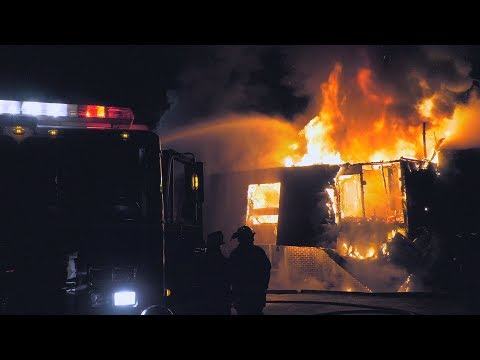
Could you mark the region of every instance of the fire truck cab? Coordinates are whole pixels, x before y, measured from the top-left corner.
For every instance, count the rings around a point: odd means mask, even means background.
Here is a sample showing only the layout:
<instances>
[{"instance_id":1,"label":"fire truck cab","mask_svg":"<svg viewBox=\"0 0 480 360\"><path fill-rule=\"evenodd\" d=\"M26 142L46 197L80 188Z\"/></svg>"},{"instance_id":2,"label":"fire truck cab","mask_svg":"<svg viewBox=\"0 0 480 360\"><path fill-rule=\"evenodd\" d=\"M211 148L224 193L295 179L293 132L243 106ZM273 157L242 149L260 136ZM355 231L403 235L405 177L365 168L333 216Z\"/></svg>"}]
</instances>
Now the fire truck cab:
<instances>
[{"instance_id":1,"label":"fire truck cab","mask_svg":"<svg viewBox=\"0 0 480 360\"><path fill-rule=\"evenodd\" d=\"M197 255L202 255L203 243L202 213L203 193L203 165L191 154L181 154L173 150L162 150L158 136L143 126L135 125L131 109L109 106L83 105L0 100L0 197L2 204L0 208L0 313L29 314L138 314L154 304L174 308L195 298L196 284L194 264Z\"/></svg>"}]
</instances>

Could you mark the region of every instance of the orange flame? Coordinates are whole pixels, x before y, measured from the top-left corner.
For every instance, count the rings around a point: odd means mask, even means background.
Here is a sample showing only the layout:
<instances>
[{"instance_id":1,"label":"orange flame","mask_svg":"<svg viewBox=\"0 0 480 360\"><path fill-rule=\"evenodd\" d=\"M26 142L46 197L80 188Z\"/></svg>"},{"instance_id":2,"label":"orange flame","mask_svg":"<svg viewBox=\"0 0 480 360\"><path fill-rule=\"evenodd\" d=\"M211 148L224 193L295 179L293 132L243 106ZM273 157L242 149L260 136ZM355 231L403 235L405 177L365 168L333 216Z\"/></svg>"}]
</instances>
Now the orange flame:
<instances>
[{"instance_id":1,"label":"orange flame","mask_svg":"<svg viewBox=\"0 0 480 360\"><path fill-rule=\"evenodd\" d=\"M323 97L323 106L318 116L316 116L300 131L299 135L304 137L306 141L306 153L296 161L291 157L287 157L284 162L285 166L306 166L316 164L339 164L343 162L339 153L334 150L334 145L333 141L330 137L330 133L333 128L334 122L343 122L343 115L339 108L338 97L339 77L343 67L339 64L336 64L327 82L321 85L321 90Z\"/></svg>"},{"instance_id":2,"label":"orange flame","mask_svg":"<svg viewBox=\"0 0 480 360\"><path fill-rule=\"evenodd\" d=\"M423 158L422 121L428 121L426 143L429 158L434 155L440 139L452 134L455 128L453 119L442 117L436 113L436 104L442 101L441 95L437 94L424 98L416 105L417 119L401 119L387 111L396 104L395 99L388 94L384 94L375 83L371 69L365 68L358 70L355 83L343 92L340 85L342 64L336 63L326 82L321 85L322 105L317 115L310 120L298 134L300 140L288 146L290 154L283 159L284 166L306 166L318 164L340 164L346 162L388 161L403 157L416 158ZM348 103L353 105L348 109L344 108L347 97L353 100ZM423 90L428 89L427 83L421 79L420 84Z\"/></svg>"},{"instance_id":3,"label":"orange flame","mask_svg":"<svg viewBox=\"0 0 480 360\"><path fill-rule=\"evenodd\" d=\"M377 257L377 253L374 247L369 247L365 252L361 252L356 246L350 245L344 242L342 246L343 255L347 256L361 260L368 259L376 259Z\"/></svg>"},{"instance_id":4,"label":"orange flame","mask_svg":"<svg viewBox=\"0 0 480 360\"><path fill-rule=\"evenodd\" d=\"M258 234L256 238L257 243L270 244L275 244L277 235L277 227L279 216L279 207L281 183L262 184L249 184L247 194L248 201L246 223L249 226Z\"/></svg>"},{"instance_id":5,"label":"orange flame","mask_svg":"<svg viewBox=\"0 0 480 360\"><path fill-rule=\"evenodd\" d=\"M376 94L371 90L373 86L372 77L372 73L370 69L364 68L360 69L357 75L357 80L361 90L362 90L363 94L367 96L367 97L374 102L379 103L386 105L392 104L393 100L390 96L385 97L379 96L381 95Z\"/></svg>"},{"instance_id":6,"label":"orange flame","mask_svg":"<svg viewBox=\"0 0 480 360\"><path fill-rule=\"evenodd\" d=\"M430 98L423 100L417 107L417 108L420 114L427 118L431 118L432 114L433 104L433 99L431 98Z\"/></svg>"}]
</instances>

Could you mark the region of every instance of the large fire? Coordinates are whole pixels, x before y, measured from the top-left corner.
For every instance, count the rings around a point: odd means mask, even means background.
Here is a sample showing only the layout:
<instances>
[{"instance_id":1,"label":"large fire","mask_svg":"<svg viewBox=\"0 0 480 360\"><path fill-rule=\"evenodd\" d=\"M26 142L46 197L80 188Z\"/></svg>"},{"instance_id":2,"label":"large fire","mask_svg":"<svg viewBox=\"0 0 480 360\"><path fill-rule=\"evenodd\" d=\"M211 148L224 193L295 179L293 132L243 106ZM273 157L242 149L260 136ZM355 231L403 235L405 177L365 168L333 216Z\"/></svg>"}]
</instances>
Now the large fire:
<instances>
[{"instance_id":1,"label":"large fire","mask_svg":"<svg viewBox=\"0 0 480 360\"><path fill-rule=\"evenodd\" d=\"M342 193L339 215L337 213L334 189L326 189L332 201L336 217L349 218L375 218L380 216L387 222L403 223L402 200L395 167L390 169L392 182L386 195L392 198L385 203L387 184L384 170L391 166L386 162L402 158L414 158L438 162L438 150L443 141L456 130L455 125L459 112L455 111L451 119L444 116L435 106L443 101L441 94L432 94L426 82L421 80L421 87L428 95L416 104L416 117L402 120L390 108L396 106L396 99L388 94L379 90L376 84L371 69L365 68L358 70L354 84L346 89L342 88L342 66L338 62L331 71L327 81L320 86L322 101L319 112L298 132L298 140L289 146L290 154L284 160L284 166L306 166L320 164L364 163L377 162L372 169L363 168L363 178L356 179L361 175L344 175L341 184L336 184L336 189ZM385 242L376 244L366 235L367 245L351 244L344 238L337 245L337 249L342 255L362 260L389 256L388 244L395 235L395 231L385 237ZM366 180L367 187L359 190L360 183ZM349 96L354 98L347 101Z\"/></svg>"},{"instance_id":2,"label":"large fire","mask_svg":"<svg viewBox=\"0 0 480 360\"><path fill-rule=\"evenodd\" d=\"M435 102L441 102L440 96L436 94L423 99L416 105L417 115L416 121L401 119L394 115L388 115L388 109L396 104L395 99L387 94L383 94L377 89L370 69L364 68L358 70L354 90L341 92L341 82L342 66L338 62L331 72L327 81L320 86L322 97L322 104L317 116L310 120L298 134L298 142L290 145L291 154L284 159L284 166L307 166L317 164L340 164L346 162L353 163L375 161L386 161L406 157L423 158L423 146L422 123L427 122L427 134L426 138L427 152L427 158L435 160L435 149L440 140L451 134L455 121L437 114L435 110ZM346 99L352 94L355 89L357 95L360 99L352 102L357 109L346 109ZM428 88L427 84L422 83L423 87Z\"/></svg>"},{"instance_id":3,"label":"large fire","mask_svg":"<svg viewBox=\"0 0 480 360\"><path fill-rule=\"evenodd\" d=\"M457 105L449 117L441 109L445 104L444 94L433 92L426 81L419 80L420 87L425 95L413 108L414 114L407 118L401 118L398 111L391 110L402 102L388 93L388 88L378 86L372 70L363 67L357 71L352 82L342 76L343 66L337 62L330 73L326 82L320 85L321 101L317 114L298 131L297 137L293 142L291 136L287 141L280 156L283 160L283 165L287 167L323 164L362 163L377 162L371 169L363 168L362 179L353 178L358 175L345 175L343 179L344 185L336 183L336 190L333 187L325 189L329 195L335 215L342 218L357 217L375 218L380 217L388 223L395 222L401 224L403 220L401 188L397 171L389 162L403 158L413 158L436 162L440 145L447 143L451 138L457 139L466 117L477 117L468 105ZM247 223L252 226L263 227L270 224L276 227L278 220L280 183L272 184L250 185L248 192L249 206L247 210ZM389 255L388 244L395 235L393 230L380 245L359 246L341 241L336 249L346 256L361 259L374 259ZM351 195L359 193L357 186L364 181L369 184L362 192L363 200L337 203L335 199L335 191L343 191ZM480 102L475 97L469 102L480 109ZM385 193L390 199L385 203ZM352 181L348 182L348 176L352 176ZM343 199L353 197L344 195Z\"/></svg>"}]
</instances>

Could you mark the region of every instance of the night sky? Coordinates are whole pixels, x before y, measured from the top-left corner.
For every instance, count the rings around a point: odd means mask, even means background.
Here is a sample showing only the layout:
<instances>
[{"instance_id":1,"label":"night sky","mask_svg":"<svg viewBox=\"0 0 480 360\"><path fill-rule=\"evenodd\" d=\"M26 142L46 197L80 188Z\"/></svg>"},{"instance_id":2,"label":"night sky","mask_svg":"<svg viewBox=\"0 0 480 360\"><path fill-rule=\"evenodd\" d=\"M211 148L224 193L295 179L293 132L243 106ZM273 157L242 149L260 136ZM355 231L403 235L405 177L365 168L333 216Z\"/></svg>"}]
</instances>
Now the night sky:
<instances>
[{"instance_id":1,"label":"night sky","mask_svg":"<svg viewBox=\"0 0 480 360\"><path fill-rule=\"evenodd\" d=\"M262 46L138 45L24 45L20 46L4 45L0 47L0 99L35 100L52 102L85 103L132 107L136 116L136 122L157 126L161 118L168 127L180 126L196 119L207 118L226 112L241 113L252 111L291 119L306 110L317 85L325 80L333 62L339 60L343 63L368 64L389 87L408 86L401 82L405 72L417 67L427 69L424 75L437 80L443 76L458 82L458 71L452 71L450 64L457 59L470 65L469 77L480 78L480 46L441 47L443 52L448 54L427 61L420 46Z\"/></svg>"}]
</instances>

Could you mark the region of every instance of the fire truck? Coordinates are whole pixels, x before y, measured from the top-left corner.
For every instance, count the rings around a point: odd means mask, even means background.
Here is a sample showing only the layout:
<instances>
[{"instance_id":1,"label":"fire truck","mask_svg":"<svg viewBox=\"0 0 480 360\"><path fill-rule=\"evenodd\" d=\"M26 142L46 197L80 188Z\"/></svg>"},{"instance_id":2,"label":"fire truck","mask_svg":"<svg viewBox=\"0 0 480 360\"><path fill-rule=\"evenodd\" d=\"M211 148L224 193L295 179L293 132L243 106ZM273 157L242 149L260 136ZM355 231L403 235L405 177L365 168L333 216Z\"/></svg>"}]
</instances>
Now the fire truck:
<instances>
[{"instance_id":1,"label":"fire truck","mask_svg":"<svg viewBox=\"0 0 480 360\"><path fill-rule=\"evenodd\" d=\"M120 107L0 100L0 212L1 224L0 247L0 313L27 314L139 314L155 305L167 307L175 312L187 312L199 292L195 266L204 249L202 221L203 186L203 164L190 153L180 153L171 149L162 149L158 136L144 126L135 124L132 109Z\"/></svg>"}]
</instances>

